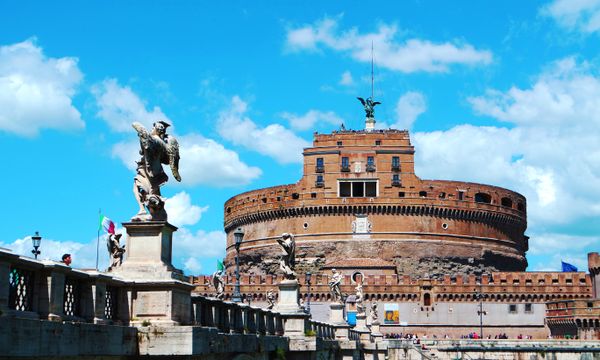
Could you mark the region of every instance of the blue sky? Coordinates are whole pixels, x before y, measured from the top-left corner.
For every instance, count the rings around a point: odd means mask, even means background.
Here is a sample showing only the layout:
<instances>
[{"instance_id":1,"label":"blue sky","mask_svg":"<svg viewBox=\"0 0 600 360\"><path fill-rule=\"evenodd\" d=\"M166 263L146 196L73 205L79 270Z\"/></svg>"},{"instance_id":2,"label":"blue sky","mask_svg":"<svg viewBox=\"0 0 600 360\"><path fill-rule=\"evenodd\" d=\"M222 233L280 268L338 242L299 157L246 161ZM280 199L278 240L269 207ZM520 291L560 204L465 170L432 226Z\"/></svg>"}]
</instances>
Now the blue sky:
<instances>
[{"instance_id":1,"label":"blue sky","mask_svg":"<svg viewBox=\"0 0 600 360\"><path fill-rule=\"evenodd\" d=\"M130 123L136 120L148 125L161 117L174 124L172 130L182 143L182 183L163 186L163 194L168 197L170 220L180 227L174 241L174 263L190 274L213 272L217 258L224 256L223 204L230 196L252 189L295 182L301 177L300 150L312 141L312 131L331 132L343 122L347 128L363 128L363 110L355 97L370 95L370 50L374 43L375 63L375 97L384 104L376 108L379 127L409 128L416 151L416 172L423 178L452 179L487 183L516 190L528 198L530 248L529 270L559 270L561 259L586 269L586 252L598 250L600 199L600 0L546 1L462 1L347 2L178 2L119 1L53 2L5 1L0 4L0 149L4 155L4 171L0 183L5 192L0 245L28 255L30 248L29 235L38 230L43 235L42 256L57 260L64 251L74 253L74 267L94 267L98 210L119 223L128 220L137 210L131 191L137 143ZM105 245L101 244L101 267L107 264Z\"/></svg>"}]
</instances>

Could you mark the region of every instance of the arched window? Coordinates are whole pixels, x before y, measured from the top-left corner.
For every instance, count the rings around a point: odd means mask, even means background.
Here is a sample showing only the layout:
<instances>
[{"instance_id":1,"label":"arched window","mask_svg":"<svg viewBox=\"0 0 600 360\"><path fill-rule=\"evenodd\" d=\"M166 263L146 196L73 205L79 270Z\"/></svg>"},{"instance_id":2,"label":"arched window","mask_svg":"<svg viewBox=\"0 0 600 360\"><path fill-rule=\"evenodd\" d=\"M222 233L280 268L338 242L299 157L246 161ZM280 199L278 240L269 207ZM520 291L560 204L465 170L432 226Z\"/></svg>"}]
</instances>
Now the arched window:
<instances>
[{"instance_id":1,"label":"arched window","mask_svg":"<svg viewBox=\"0 0 600 360\"><path fill-rule=\"evenodd\" d=\"M483 193L476 193L475 196L475 202L482 203L491 203L491 197L489 194Z\"/></svg>"},{"instance_id":2,"label":"arched window","mask_svg":"<svg viewBox=\"0 0 600 360\"><path fill-rule=\"evenodd\" d=\"M427 197L427 192L425 191L420 191L419 193L419 197Z\"/></svg>"},{"instance_id":3,"label":"arched window","mask_svg":"<svg viewBox=\"0 0 600 360\"><path fill-rule=\"evenodd\" d=\"M517 205L517 209L520 211L525 211L525 207L523 203L519 202Z\"/></svg>"},{"instance_id":4,"label":"arched window","mask_svg":"<svg viewBox=\"0 0 600 360\"><path fill-rule=\"evenodd\" d=\"M431 294L429 293L425 293L423 299L423 305L426 306L431 306Z\"/></svg>"}]
</instances>

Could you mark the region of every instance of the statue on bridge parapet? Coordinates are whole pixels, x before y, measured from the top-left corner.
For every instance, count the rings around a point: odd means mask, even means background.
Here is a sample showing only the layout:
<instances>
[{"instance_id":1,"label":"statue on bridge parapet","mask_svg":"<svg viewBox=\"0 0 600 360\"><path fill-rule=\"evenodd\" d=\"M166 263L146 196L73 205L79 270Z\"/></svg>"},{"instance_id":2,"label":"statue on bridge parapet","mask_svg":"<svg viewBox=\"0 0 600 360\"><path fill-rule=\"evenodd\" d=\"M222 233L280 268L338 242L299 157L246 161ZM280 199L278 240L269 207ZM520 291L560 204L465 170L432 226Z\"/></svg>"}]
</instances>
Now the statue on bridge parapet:
<instances>
[{"instance_id":1,"label":"statue on bridge parapet","mask_svg":"<svg viewBox=\"0 0 600 360\"><path fill-rule=\"evenodd\" d=\"M377 302L372 302L371 305L370 311L370 315L371 323L375 323L378 322L379 319L378 314L378 306Z\"/></svg>"},{"instance_id":2,"label":"statue on bridge parapet","mask_svg":"<svg viewBox=\"0 0 600 360\"><path fill-rule=\"evenodd\" d=\"M280 269L284 272L284 277L288 280L293 280L297 279L297 275L295 271L295 242L293 234L285 233L277 240L278 244L280 245L284 252L280 259Z\"/></svg>"},{"instance_id":3,"label":"statue on bridge parapet","mask_svg":"<svg viewBox=\"0 0 600 360\"><path fill-rule=\"evenodd\" d=\"M332 297L333 302L344 303L343 294L342 296L341 287L341 282L343 278L341 274L336 269L332 269L332 275L329 282L328 283Z\"/></svg>"},{"instance_id":4,"label":"statue on bridge parapet","mask_svg":"<svg viewBox=\"0 0 600 360\"><path fill-rule=\"evenodd\" d=\"M109 233L107 240L107 246L109 254L111 259L111 263L107 271L109 271L117 267L121 266L123 259L123 255L125 252L125 245L121 246L120 243L120 239L122 236L121 232L117 234L115 233Z\"/></svg>"},{"instance_id":5,"label":"statue on bridge parapet","mask_svg":"<svg viewBox=\"0 0 600 360\"><path fill-rule=\"evenodd\" d=\"M167 214L164 208L165 199L161 196L160 187L168 181L168 177L163 169L162 164L169 164L174 177L177 181L181 181L178 168L179 164L179 146L177 140L172 136L167 134L166 130L169 124L164 121L158 121L154 123L151 131L146 130L142 124L135 122L132 125L138 134L140 142L140 151L141 159L137 163L136 175L134 179L134 194L139 205L139 211L132 219L132 221L167 221Z\"/></svg>"},{"instance_id":6,"label":"statue on bridge parapet","mask_svg":"<svg viewBox=\"0 0 600 360\"><path fill-rule=\"evenodd\" d=\"M216 292L216 296L214 296L218 299L222 299L224 297L224 293L225 285L223 277L223 269L219 269L213 273L212 276L212 283L214 287Z\"/></svg>"},{"instance_id":7,"label":"statue on bridge parapet","mask_svg":"<svg viewBox=\"0 0 600 360\"><path fill-rule=\"evenodd\" d=\"M272 290L268 290L268 291L266 295L267 304L268 302L267 309L269 310L273 309L275 305L275 294Z\"/></svg>"}]
</instances>

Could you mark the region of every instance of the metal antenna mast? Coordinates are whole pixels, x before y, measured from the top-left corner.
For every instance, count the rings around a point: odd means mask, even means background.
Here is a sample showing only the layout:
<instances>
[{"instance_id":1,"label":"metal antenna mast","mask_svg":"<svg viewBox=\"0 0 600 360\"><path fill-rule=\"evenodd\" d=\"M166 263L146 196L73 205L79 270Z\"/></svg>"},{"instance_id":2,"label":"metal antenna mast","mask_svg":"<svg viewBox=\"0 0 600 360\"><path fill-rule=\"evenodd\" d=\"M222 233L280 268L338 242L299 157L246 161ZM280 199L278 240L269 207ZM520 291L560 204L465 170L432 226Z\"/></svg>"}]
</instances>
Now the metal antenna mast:
<instances>
[{"instance_id":1,"label":"metal antenna mast","mask_svg":"<svg viewBox=\"0 0 600 360\"><path fill-rule=\"evenodd\" d=\"M373 40L372 42L372 54L371 73L372 77L371 90L371 99L374 99L374 57L373 44Z\"/></svg>"}]
</instances>

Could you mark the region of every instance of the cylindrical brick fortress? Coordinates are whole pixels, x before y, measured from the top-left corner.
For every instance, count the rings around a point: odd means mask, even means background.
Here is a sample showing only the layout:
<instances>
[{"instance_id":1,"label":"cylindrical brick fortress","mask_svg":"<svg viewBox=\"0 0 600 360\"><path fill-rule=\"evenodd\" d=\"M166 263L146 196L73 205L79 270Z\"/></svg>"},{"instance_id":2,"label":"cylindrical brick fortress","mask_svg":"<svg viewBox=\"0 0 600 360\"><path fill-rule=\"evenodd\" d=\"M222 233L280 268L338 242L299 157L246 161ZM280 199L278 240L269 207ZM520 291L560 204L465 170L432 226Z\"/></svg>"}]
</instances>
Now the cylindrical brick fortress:
<instances>
[{"instance_id":1,"label":"cylindrical brick fortress","mask_svg":"<svg viewBox=\"0 0 600 360\"><path fill-rule=\"evenodd\" d=\"M298 183L255 190L234 196L225 203L225 230L227 234L226 264L230 273L233 269L235 250L233 243L233 231L240 226L245 233L240 253L242 272L248 274L276 273L280 250L275 240L284 232L294 233L296 239L298 271L318 272L324 265L349 259L378 259L387 264L394 263L399 274L437 277L444 274L461 272L478 273L497 271L523 271L527 265L525 255L528 245L524 232L526 228L526 199L518 193L494 186L454 181L422 180L414 174L414 150L406 130L345 131L328 134L315 134L313 146L304 150L304 175Z\"/></svg>"}]
</instances>

